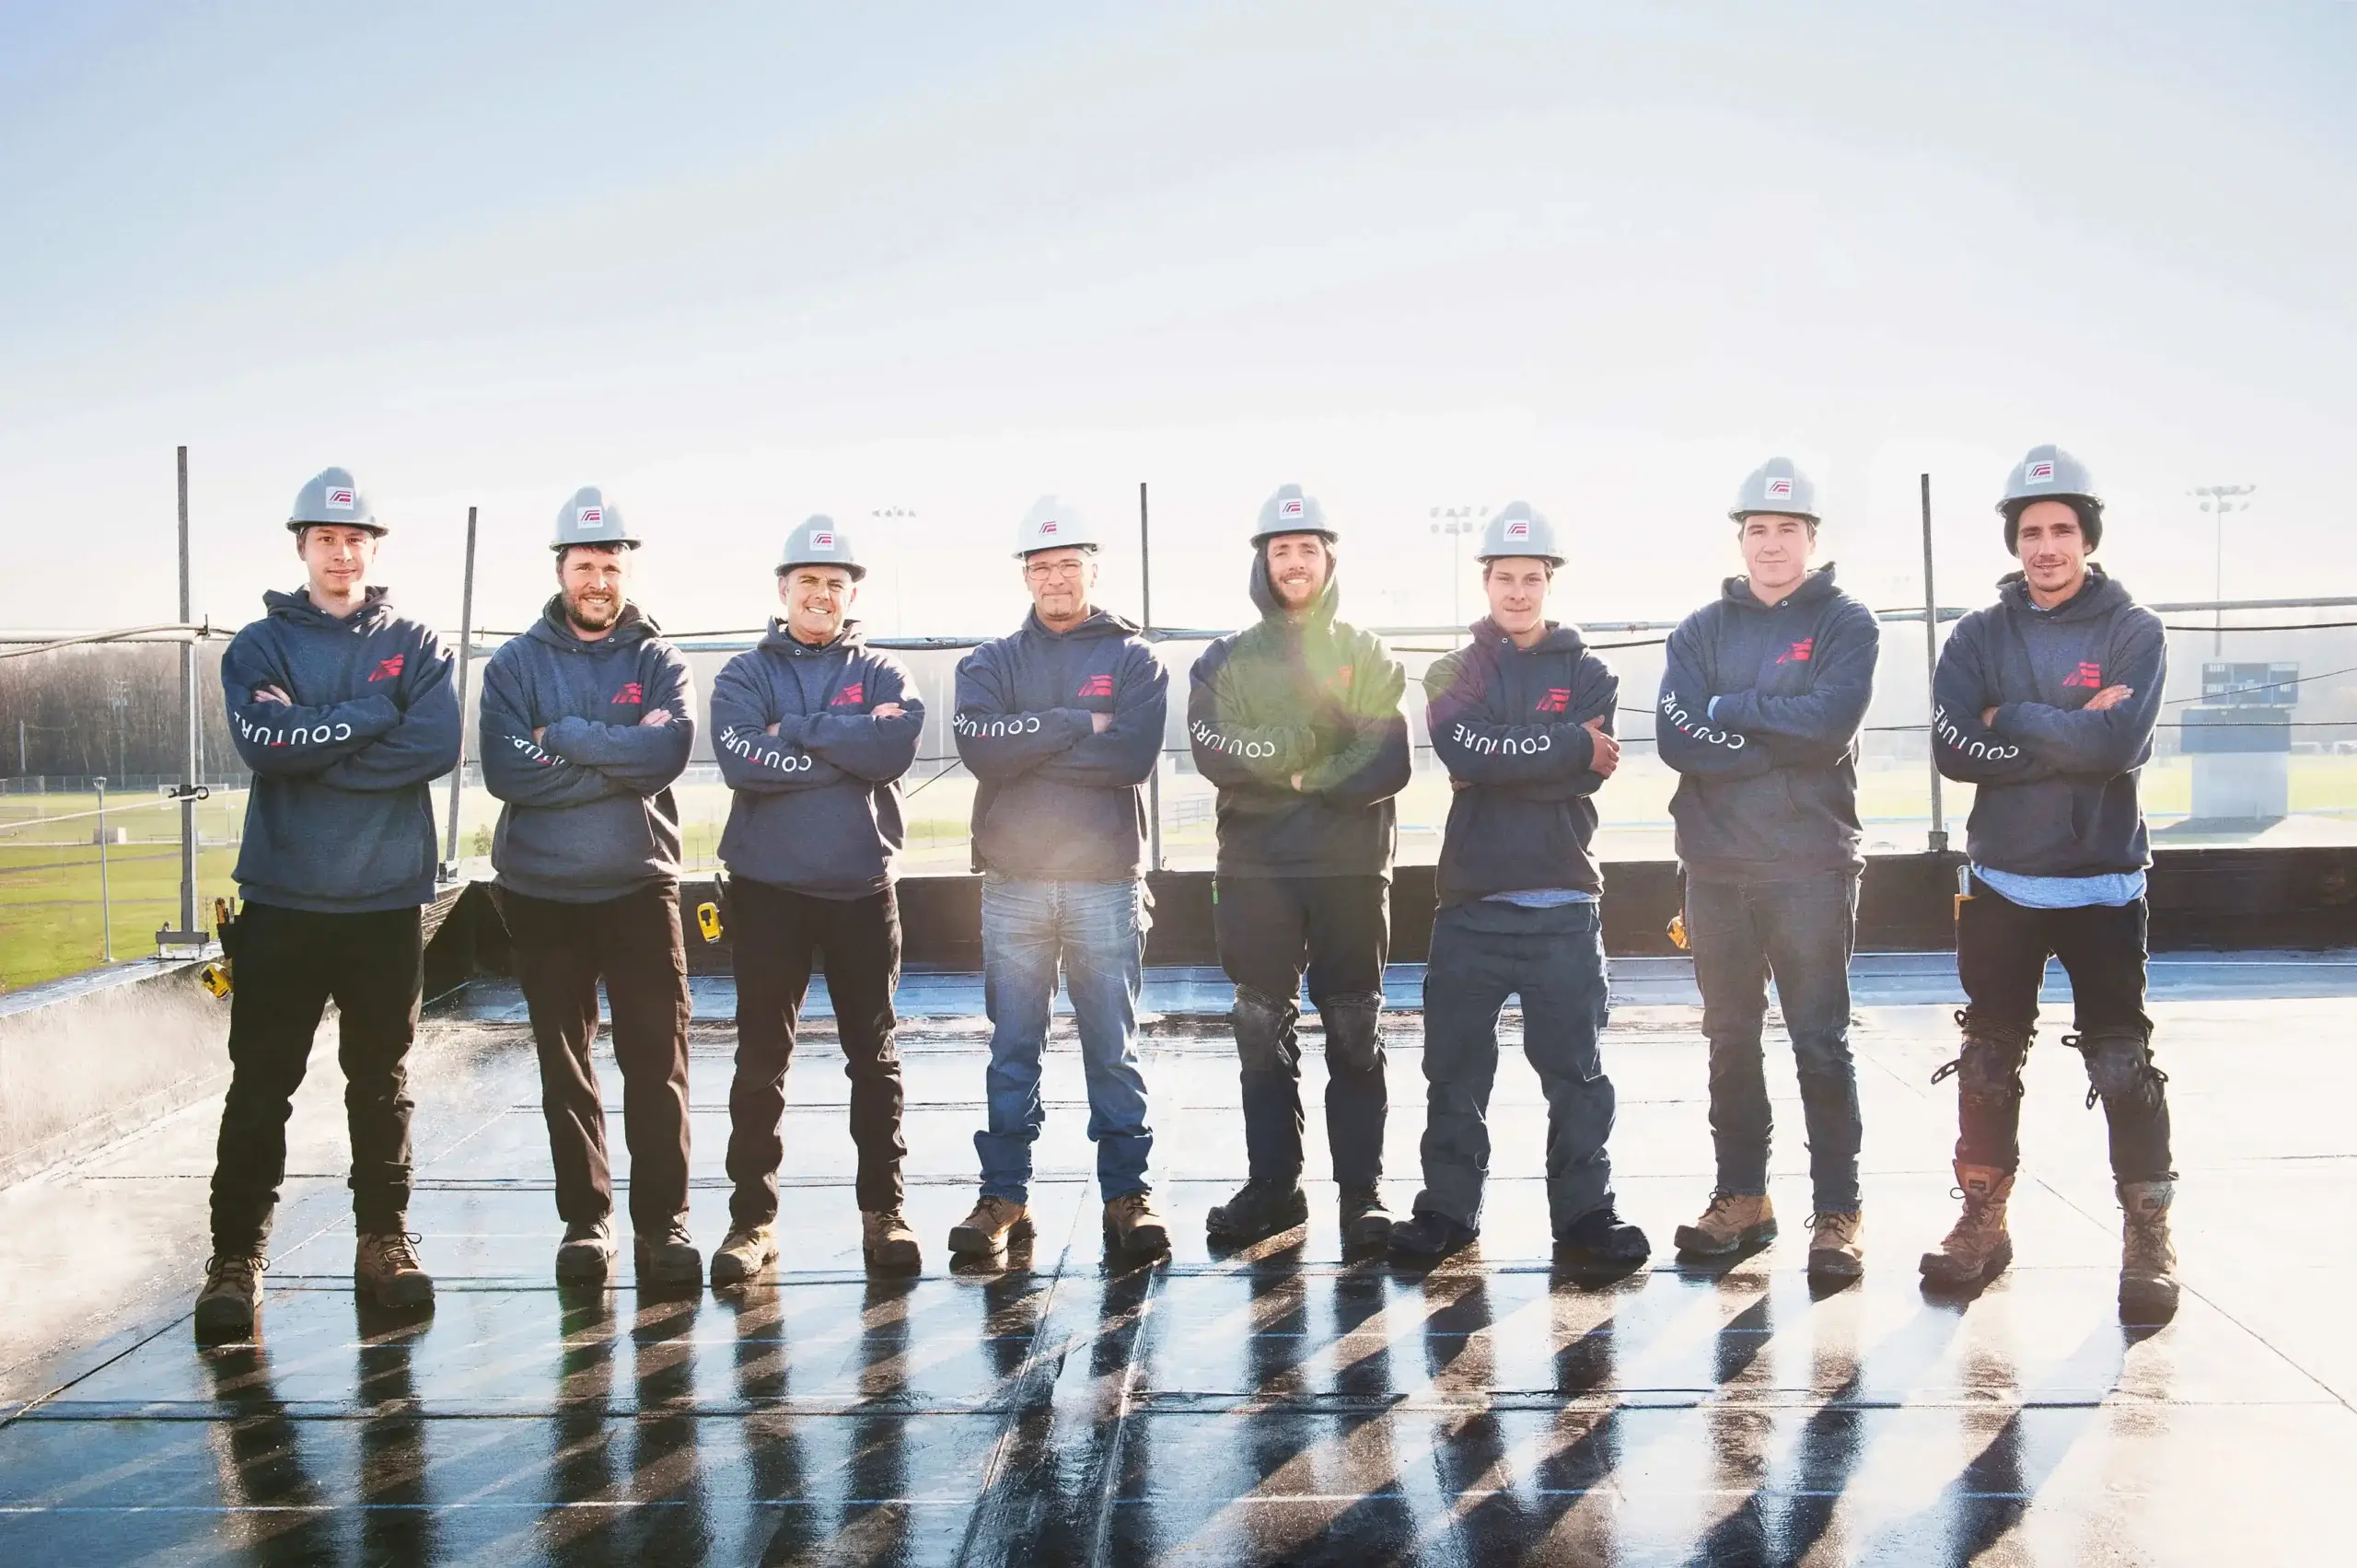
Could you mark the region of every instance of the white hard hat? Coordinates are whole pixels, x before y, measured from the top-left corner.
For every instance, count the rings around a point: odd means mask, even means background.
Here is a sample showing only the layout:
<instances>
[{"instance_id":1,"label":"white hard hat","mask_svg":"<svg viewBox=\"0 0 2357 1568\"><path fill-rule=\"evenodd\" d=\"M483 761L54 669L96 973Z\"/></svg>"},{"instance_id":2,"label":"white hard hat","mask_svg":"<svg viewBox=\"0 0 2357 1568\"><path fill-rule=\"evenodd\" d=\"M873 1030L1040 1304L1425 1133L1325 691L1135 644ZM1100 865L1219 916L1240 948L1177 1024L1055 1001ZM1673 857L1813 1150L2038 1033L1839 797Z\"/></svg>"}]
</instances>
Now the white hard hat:
<instances>
[{"instance_id":1,"label":"white hard hat","mask_svg":"<svg viewBox=\"0 0 2357 1568\"><path fill-rule=\"evenodd\" d=\"M1739 522L1747 516L1757 514L1784 515L1804 517L1814 523L1819 520L1814 483L1789 458L1774 457L1747 476L1727 516Z\"/></svg>"},{"instance_id":2,"label":"white hard hat","mask_svg":"<svg viewBox=\"0 0 2357 1568\"><path fill-rule=\"evenodd\" d=\"M340 467L330 467L303 485L291 509L286 527L298 534L308 526L342 525L362 528L381 537L389 530L375 518L372 506L357 487L352 472Z\"/></svg>"},{"instance_id":3,"label":"white hard hat","mask_svg":"<svg viewBox=\"0 0 2357 1568\"><path fill-rule=\"evenodd\" d=\"M1284 483L1261 506L1250 541L1256 547L1271 538L1287 534L1317 533L1331 542L1339 540L1338 530L1328 521L1321 504L1316 497L1306 494L1298 483Z\"/></svg>"},{"instance_id":4,"label":"white hard hat","mask_svg":"<svg viewBox=\"0 0 2357 1568\"><path fill-rule=\"evenodd\" d=\"M1545 560L1559 567L1564 561L1552 523L1527 503L1518 500L1509 503L1489 520L1476 559L1482 562L1509 557L1527 557Z\"/></svg>"},{"instance_id":5,"label":"white hard hat","mask_svg":"<svg viewBox=\"0 0 2357 1568\"><path fill-rule=\"evenodd\" d=\"M599 546L635 549L643 542L626 523L619 510L607 503L598 487L582 487L561 507L556 521L552 549L560 553L571 546Z\"/></svg>"},{"instance_id":6,"label":"white hard hat","mask_svg":"<svg viewBox=\"0 0 2357 1568\"><path fill-rule=\"evenodd\" d=\"M800 564L831 564L844 567L855 582L864 578L867 568L858 560L851 537L825 515L814 515L789 534L783 548L777 571L782 575Z\"/></svg>"},{"instance_id":7,"label":"white hard hat","mask_svg":"<svg viewBox=\"0 0 2357 1568\"><path fill-rule=\"evenodd\" d=\"M1034 502L1019 523L1016 555L1019 560L1042 550L1064 548L1096 551L1101 543L1093 526L1070 505L1055 495L1043 495Z\"/></svg>"}]
</instances>

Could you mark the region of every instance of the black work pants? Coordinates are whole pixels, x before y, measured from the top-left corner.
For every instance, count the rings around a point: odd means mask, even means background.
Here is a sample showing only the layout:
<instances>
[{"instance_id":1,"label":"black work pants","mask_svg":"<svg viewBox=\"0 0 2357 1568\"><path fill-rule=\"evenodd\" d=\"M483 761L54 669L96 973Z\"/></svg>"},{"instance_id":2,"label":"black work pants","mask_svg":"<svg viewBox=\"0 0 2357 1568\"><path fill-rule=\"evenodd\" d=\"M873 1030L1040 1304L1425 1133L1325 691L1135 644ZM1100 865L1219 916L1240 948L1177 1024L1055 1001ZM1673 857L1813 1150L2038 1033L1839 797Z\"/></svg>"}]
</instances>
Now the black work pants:
<instances>
[{"instance_id":1,"label":"black work pants","mask_svg":"<svg viewBox=\"0 0 2357 1568\"><path fill-rule=\"evenodd\" d=\"M1214 933L1223 969L1237 989L1235 1023L1250 1176L1256 1180L1296 1181L1304 1165L1296 1000L1306 974L1309 995L1325 1026L1328 1079L1325 1110L1336 1180L1346 1188L1373 1186L1380 1178L1387 1102L1382 1046L1376 1026L1388 940L1387 881L1380 875L1320 877L1219 877L1214 887Z\"/></svg>"},{"instance_id":2,"label":"black work pants","mask_svg":"<svg viewBox=\"0 0 2357 1568\"><path fill-rule=\"evenodd\" d=\"M598 985L603 981L612 1022L614 1057L623 1078L624 1132L631 1156L629 1215L636 1232L658 1235L687 1210L689 1150L687 1028L691 1014L677 884L667 880L611 900L587 903L559 902L496 888L494 899L511 936L514 969L526 998L538 1053L559 1214L569 1225L592 1223L610 1214L613 1205L602 1096L591 1054L598 1026Z\"/></svg>"},{"instance_id":3,"label":"black work pants","mask_svg":"<svg viewBox=\"0 0 2357 1568\"><path fill-rule=\"evenodd\" d=\"M415 1034L422 985L421 919L417 907L358 913L319 913L249 901L236 922L229 1051L233 1073L223 1108L211 1193L213 1251L225 1257L259 1253L266 1244L285 1165L285 1128L326 1005L331 998L339 1009L339 1062L346 1079L345 1102L353 1157L350 1183L358 1229L378 1234L401 1231L410 1195L412 1101L406 1088L406 1057Z\"/></svg>"},{"instance_id":4,"label":"black work pants","mask_svg":"<svg viewBox=\"0 0 2357 1568\"><path fill-rule=\"evenodd\" d=\"M2014 1051L2009 1089L2003 1073L1960 1074L1958 1162L2014 1170L2019 1160L2020 1063L2038 1012L2038 994L2049 956L2060 959L2071 980L2076 1029L2092 1074L2103 1086L2095 1042L2133 1036L2144 1066L2101 1095L2107 1119L2110 1159L2116 1180L2141 1181L2171 1177L2170 1121L2162 1075L2149 1067L2150 1020L2144 1010L2147 909L2142 898L2127 905L2042 910L2017 905L1976 879L1957 915L1958 974L1969 1002L1967 1016L1968 1051L1975 1023L1986 1022L2022 1044Z\"/></svg>"},{"instance_id":5,"label":"black work pants","mask_svg":"<svg viewBox=\"0 0 2357 1568\"><path fill-rule=\"evenodd\" d=\"M903 1085L895 1040L894 995L900 964L900 932L895 894L889 889L856 900L828 900L737 876L728 881L739 1039L730 1097L731 1130L726 1167L733 1184L732 1222L738 1227L768 1224L777 1216L786 1078L815 953L820 955L850 1082L850 1128L857 1154L856 1200L863 1212L895 1211L901 1201Z\"/></svg>"}]
</instances>

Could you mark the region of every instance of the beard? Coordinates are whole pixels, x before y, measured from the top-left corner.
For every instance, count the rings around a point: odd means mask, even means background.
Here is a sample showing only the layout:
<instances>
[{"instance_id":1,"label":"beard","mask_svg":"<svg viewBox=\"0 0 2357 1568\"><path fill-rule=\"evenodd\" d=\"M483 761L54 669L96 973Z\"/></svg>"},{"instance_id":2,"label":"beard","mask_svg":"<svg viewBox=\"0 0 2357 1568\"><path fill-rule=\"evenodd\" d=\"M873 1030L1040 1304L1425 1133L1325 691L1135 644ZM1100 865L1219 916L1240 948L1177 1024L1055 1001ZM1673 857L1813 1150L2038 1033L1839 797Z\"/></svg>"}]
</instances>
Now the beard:
<instances>
[{"instance_id":1,"label":"beard","mask_svg":"<svg viewBox=\"0 0 2357 1568\"><path fill-rule=\"evenodd\" d=\"M568 595L565 600L565 610L568 621L578 629L590 632L608 632L618 622L624 602L618 593L600 605L590 603Z\"/></svg>"}]
</instances>

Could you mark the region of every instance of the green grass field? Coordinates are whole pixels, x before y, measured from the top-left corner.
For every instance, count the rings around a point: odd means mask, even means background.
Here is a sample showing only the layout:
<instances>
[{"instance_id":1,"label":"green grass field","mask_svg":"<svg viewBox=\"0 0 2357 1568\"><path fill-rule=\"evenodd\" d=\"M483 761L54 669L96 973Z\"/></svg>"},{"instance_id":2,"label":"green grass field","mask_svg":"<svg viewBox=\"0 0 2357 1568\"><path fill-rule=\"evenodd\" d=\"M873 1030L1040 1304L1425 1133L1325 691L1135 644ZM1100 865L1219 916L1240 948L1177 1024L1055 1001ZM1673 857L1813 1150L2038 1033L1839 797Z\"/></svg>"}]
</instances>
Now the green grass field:
<instances>
[{"instance_id":1,"label":"green grass field","mask_svg":"<svg viewBox=\"0 0 2357 1568\"><path fill-rule=\"evenodd\" d=\"M9 990L94 967L101 960L98 857L92 817L52 820L95 808L92 795L0 796L0 986ZM118 958L151 954L154 931L176 919L179 869L176 810L151 796L110 796L109 824L128 829L134 842L108 849L114 947ZM968 823L974 785L970 776L936 762L919 764L908 783L906 874L956 874L969 869ZM1599 851L1609 859L1666 857L1671 852L1668 804L1676 778L1647 752L1634 750L1600 796ZM1922 767L1876 764L1860 772L1860 808L1873 854L1920 851L1928 824L1929 785ZM2310 829L2305 842L2357 841L2357 756L2301 755L2291 760L2291 808ZM1163 783L1164 859L1174 870L1209 869L1214 852L1210 790L1200 778L1166 772ZM209 928L213 898L229 894L245 796L225 793L200 807L202 920ZM1449 796L1445 775L1426 767L1399 798L1400 859L1412 865L1435 859ZM691 873L714 870L730 793L715 781L679 785L684 858ZM2156 830L2182 820L2191 809L2191 761L2173 756L2145 769L2142 797ZM471 875L489 876L486 854L499 804L478 788L464 798L460 848ZM1946 816L1958 842L1971 802L1970 787L1950 784L1945 789ZM2201 842L2236 842L2232 833ZM437 786L437 815L447 798Z\"/></svg>"}]
</instances>

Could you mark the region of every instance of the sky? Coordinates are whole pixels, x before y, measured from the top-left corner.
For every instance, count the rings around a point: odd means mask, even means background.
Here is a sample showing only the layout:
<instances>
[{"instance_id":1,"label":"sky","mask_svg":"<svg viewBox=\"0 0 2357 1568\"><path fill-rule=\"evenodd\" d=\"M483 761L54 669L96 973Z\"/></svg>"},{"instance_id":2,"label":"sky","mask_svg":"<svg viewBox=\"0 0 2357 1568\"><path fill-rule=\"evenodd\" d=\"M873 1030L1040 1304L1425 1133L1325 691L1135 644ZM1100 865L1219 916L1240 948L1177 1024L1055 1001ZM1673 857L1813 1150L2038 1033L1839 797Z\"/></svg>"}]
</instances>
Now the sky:
<instances>
[{"instance_id":1,"label":"sky","mask_svg":"<svg viewBox=\"0 0 2357 1568\"><path fill-rule=\"evenodd\" d=\"M1370 624L1433 624L1475 614L1479 592L1462 542L1434 534L1432 509L1530 500L1573 540L1561 606L1590 621L1675 617L1736 567L1724 510L1746 470L1782 451L1817 477L1842 580L1878 607L1922 602L1919 473L1931 473L1940 598L1977 603L2008 564L1992 506L2008 465L2032 443L2058 440L2094 467L2109 504L2105 561L2147 600L2209 598L2220 572L2194 485L2256 484L2228 528L2222 587L2232 598L2357 593L2357 4L1973 6L1318 3L1156 6L42 5L0 0L0 512L10 545L0 625L94 629L173 617L173 447L190 446L198 612L234 624L299 576L282 522L301 482L331 462L352 468L391 533L380 571L411 613L457 625L466 508L481 508L477 624L518 627L552 588L546 540L561 502L593 482L646 535L639 597L674 632L757 625L782 537L810 512L833 515L877 563L865 612L879 633L995 633L1021 614L1013 531L1035 495L1062 494L1109 534L1102 599L1139 614L1138 485L1149 486L1158 624L1225 627L1244 617L1245 535L1276 483L1303 482L1343 528L1344 612Z\"/></svg>"}]
</instances>

